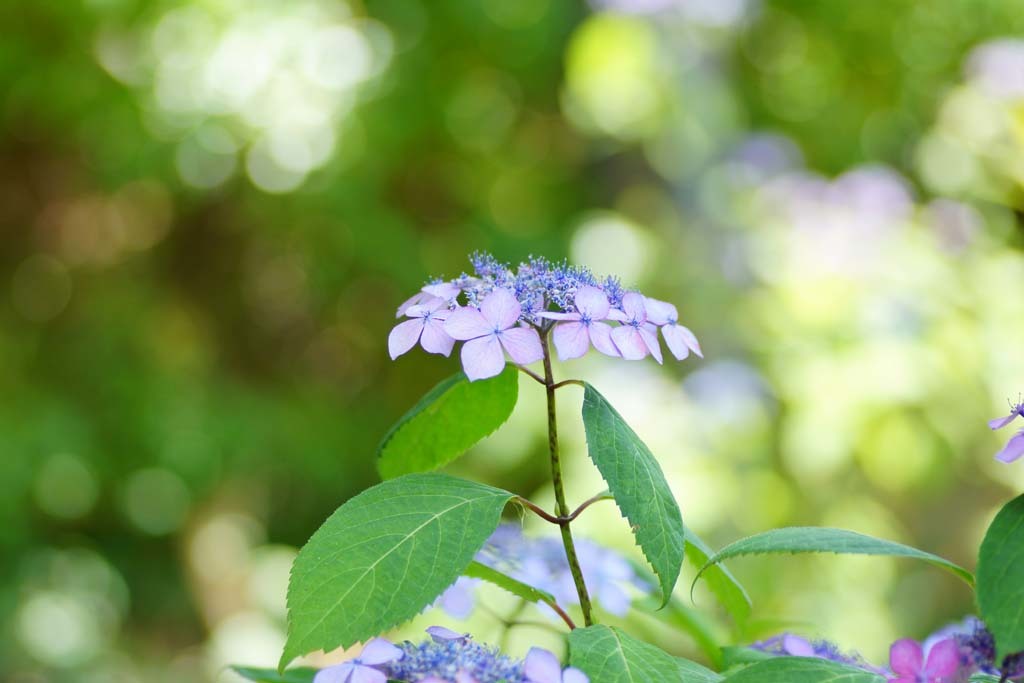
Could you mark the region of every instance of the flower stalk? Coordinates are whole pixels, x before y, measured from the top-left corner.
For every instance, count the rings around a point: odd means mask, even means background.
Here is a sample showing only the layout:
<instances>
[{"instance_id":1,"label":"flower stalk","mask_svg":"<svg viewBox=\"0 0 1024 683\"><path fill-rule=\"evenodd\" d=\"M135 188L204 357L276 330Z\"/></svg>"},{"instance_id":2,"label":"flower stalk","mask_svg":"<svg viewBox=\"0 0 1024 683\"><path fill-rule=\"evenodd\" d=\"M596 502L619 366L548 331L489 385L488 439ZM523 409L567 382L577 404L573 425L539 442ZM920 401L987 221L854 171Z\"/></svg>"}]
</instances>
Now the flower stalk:
<instances>
[{"instance_id":1,"label":"flower stalk","mask_svg":"<svg viewBox=\"0 0 1024 683\"><path fill-rule=\"evenodd\" d=\"M547 408L549 454L552 474L552 481L555 495L557 516L565 521L559 525L567 560L579 599L585 625L590 626L594 624L591 602L577 555L570 526L570 512L566 499L562 475L558 443L555 396L556 386L553 376L548 338L548 330L544 329L540 335L543 352L543 361Z\"/></svg>"}]
</instances>

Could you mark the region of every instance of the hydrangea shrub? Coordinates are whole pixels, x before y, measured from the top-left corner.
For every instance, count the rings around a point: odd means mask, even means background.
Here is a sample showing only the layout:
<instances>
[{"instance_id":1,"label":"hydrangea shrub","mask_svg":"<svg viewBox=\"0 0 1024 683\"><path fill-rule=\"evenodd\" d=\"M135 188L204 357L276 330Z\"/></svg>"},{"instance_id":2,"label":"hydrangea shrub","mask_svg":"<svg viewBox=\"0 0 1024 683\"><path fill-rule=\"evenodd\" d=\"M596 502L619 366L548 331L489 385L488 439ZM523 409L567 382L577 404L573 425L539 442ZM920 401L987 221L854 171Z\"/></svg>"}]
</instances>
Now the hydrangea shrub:
<instances>
[{"instance_id":1,"label":"hydrangea shrub","mask_svg":"<svg viewBox=\"0 0 1024 683\"><path fill-rule=\"evenodd\" d=\"M384 481L347 501L313 534L294 562L288 593L288 636L278 671L235 668L243 677L256 681L332 683L611 683L646 682L739 683L959 683L1024 679L1024 495L1010 502L996 516L981 547L976 574L934 554L851 530L809 527L768 530L714 551L689 530L656 457L597 388L578 378L556 380L552 368L553 352L564 362L584 356L591 350L625 361L703 356L696 334L681 324L677 307L626 288L615 277L597 277L587 269L534 257L514 269L483 253L472 256L473 273L430 282L398 307L387 345L393 360L416 348L447 357L458 349L461 371L433 388L382 439L377 461ZM790 633L739 648L725 642L675 589L682 564L687 557L730 616L739 624L749 615L750 597L722 562L740 555L807 552L880 555L918 560L955 574L976 591L979 614L920 641L905 637L892 644L888 665L875 665L824 640L811 641ZM547 402L548 455L556 507L550 511L512 491L435 472L503 424L518 401L518 372L538 382ZM433 605L459 619L475 610L479 583L489 582L519 597L565 630L569 662L537 647L520 660L444 626L433 626L421 643L392 643L381 636ZM567 506L554 399L560 390L583 390L582 416L589 456L608 486L574 510ZM612 500L630 529L647 565L632 564L610 550L573 535L573 522L593 504ZM696 641L712 666L677 657L616 626L598 623L601 614L622 618L635 609L648 611ZM286 668L297 656L365 643L359 656L325 669ZM501 524L502 514L512 504L552 524L558 536L527 538L517 525ZM1024 430L1012 437L996 458L1007 464L1024 455ZM998 430L1024 414L1021 402L988 426Z\"/></svg>"}]
</instances>

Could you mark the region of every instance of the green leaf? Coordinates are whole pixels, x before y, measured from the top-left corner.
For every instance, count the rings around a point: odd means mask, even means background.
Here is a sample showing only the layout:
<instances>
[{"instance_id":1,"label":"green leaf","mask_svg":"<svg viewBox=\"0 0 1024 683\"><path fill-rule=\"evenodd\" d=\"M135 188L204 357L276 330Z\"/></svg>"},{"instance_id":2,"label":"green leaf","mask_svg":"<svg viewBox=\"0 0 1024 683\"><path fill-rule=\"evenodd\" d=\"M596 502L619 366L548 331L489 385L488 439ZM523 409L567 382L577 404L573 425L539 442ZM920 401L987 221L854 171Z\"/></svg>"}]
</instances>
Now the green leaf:
<instances>
[{"instance_id":1,"label":"green leaf","mask_svg":"<svg viewBox=\"0 0 1024 683\"><path fill-rule=\"evenodd\" d=\"M999 661L1008 654L1024 650L1024 494L1006 504L998 513L987 531L980 548L977 572L977 598L982 618L995 638Z\"/></svg>"},{"instance_id":2,"label":"green leaf","mask_svg":"<svg viewBox=\"0 0 1024 683\"><path fill-rule=\"evenodd\" d=\"M468 577L477 578L493 584L531 603L544 603L550 605L556 604L555 599L551 594L524 583L489 566L473 561L469 565L463 574Z\"/></svg>"},{"instance_id":3,"label":"green leaf","mask_svg":"<svg viewBox=\"0 0 1024 683\"><path fill-rule=\"evenodd\" d=\"M703 679L696 677L680 677L682 669L676 658L654 646L635 639L618 629L602 625L595 625L590 627L573 629L569 635L570 663L588 675L592 683L646 683L675 681L703 683Z\"/></svg>"},{"instance_id":4,"label":"green leaf","mask_svg":"<svg viewBox=\"0 0 1024 683\"><path fill-rule=\"evenodd\" d=\"M680 680L685 682L702 683L718 683L724 680L723 676L697 663L687 659L675 657L679 672Z\"/></svg>"},{"instance_id":5,"label":"green leaf","mask_svg":"<svg viewBox=\"0 0 1024 683\"><path fill-rule=\"evenodd\" d=\"M461 372L448 378L433 388L388 431L378 448L378 468L383 478L390 479L404 474L434 470L452 461L504 423L512 413L518 397L518 380L516 368L509 364L500 375L486 380L471 382Z\"/></svg>"},{"instance_id":6,"label":"green leaf","mask_svg":"<svg viewBox=\"0 0 1024 683\"><path fill-rule=\"evenodd\" d=\"M586 383L582 412L589 454L606 482L621 512L631 525L637 543L658 577L662 595L661 606L667 604L679 575L683 558L685 534L680 511L661 469L651 452L610 404L590 385Z\"/></svg>"},{"instance_id":7,"label":"green leaf","mask_svg":"<svg viewBox=\"0 0 1024 683\"><path fill-rule=\"evenodd\" d=\"M725 683L884 683L885 679L881 675L818 658L791 657L787 656L767 659L753 663L726 676Z\"/></svg>"},{"instance_id":8,"label":"green leaf","mask_svg":"<svg viewBox=\"0 0 1024 683\"><path fill-rule=\"evenodd\" d=\"M726 646L721 648L722 664L722 669L729 669L739 666L744 666L749 664L767 659L775 658L777 655L770 654L759 650L755 650L749 647L735 646Z\"/></svg>"},{"instance_id":9,"label":"green leaf","mask_svg":"<svg viewBox=\"0 0 1024 683\"><path fill-rule=\"evenodd\" d=\"M710 590L739 626L745 623L751 612L751 601L745 589L728 569L719 562L707 568L709 560L716 552L688 527L685 529L686 545L685 554L698 569L706 568L705 579Z\"/></svg>"},{"instance_id":10,"label":"green leaf","mask_svg":"<svg viewBox=\"0 0 1024 683\"><path fill-rule=\"evenodd\" d=\"M1000 677L995 675L981 673L977 673L972 675L969 679L970 683L1000 683Z\"/></svg>"},{"instance_id":11,"label":"green leaf","mask_svg":"<svg viewBox=\"0 0 1024 683\"><path fill-rule=\"evenodd\" d=\"M282 668L296 657L318 649L329 650L368 639L417 615L458 578L498 525L502 510L513 494L492 487L436 473L408 475L376 485L347 501L315 532L294 561L288 591L288 637L280 664Z\"/></svg>"},{"instance_id":12,"label":"green leaf","mask_svg":"<svg viewBox=\"0 0 1024 683\"><path fill-rule=\"evenodd\" d=\"M776 529L739 540L729 545L711 557L695 578L694 584L708 568L726 559L745 555L771 553L826 553L896 556L919 559L949 571L973 586L973 577L970 572L943 558L905 545L872 537L848 530L817 527L791 527Z\"/></svg>"},{"instance_id":13,"label":"green leaf","mask_svg":"<svg viewBox=\"0 0 1024 683\"><path fill-rule=\"evenodd\" d=\"M304 667L300 668L289 669L279 674L277 670L234 666L230 668L245 679L259 683L311 683L318 669Z\"/></svg>"}]
</instances>

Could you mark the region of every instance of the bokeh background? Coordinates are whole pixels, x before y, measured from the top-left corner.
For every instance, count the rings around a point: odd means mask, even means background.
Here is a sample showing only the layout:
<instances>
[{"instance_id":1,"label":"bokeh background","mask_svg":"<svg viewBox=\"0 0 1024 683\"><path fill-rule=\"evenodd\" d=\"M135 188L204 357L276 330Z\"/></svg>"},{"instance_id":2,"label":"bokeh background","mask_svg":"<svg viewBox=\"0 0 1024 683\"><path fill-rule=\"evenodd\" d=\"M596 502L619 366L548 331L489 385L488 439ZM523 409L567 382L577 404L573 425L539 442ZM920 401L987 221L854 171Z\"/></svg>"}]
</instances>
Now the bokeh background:
<instances>
[{"instance_id":1,"label":"bokeh background","mask_svg":"<svg viewBox=\"0 0 1024 683\"><path fill-rule=\"evenodd\" d=\"M990 458L1005 439L985 427L1024 386L1024 193L1024 14L1014 0L830 0L359 0L13 1L0 8L0 676L18 682L230 680L226 663L272 664L281 650L287 570L296 550L333 508L375 480L374 449L384 430L428 388L455 370L457 361L414 353L391 363L385 349L396 306L432 275L456 276L477 248L513 261L534 254L577 261L676 304L705 347L707 357L664 366L591 358L557 370L563 377L584 375L607 395L661 458L689 524L717 545L776 525L829 523L909 542L973 567L977 542L999 504L1024 486L1024 466L1000 466ZM834 639L880 662L893 637L918 636L972 610L970 593L946 574L913 563L826 557L744 560L733 565L755 600L751 638L781 625ZM547 501L541 393L524 383L522 404L510 422L453 469ZM571 388L560 400L574 501L602 488L589 465ZM579 529L638 557L613 507L585 516ZM688 640L657 629L650 636L677 653L693 652ZM509 642L513 653L551 635L541 630ZM496 628L485 613L470 625L485 640Z\"/></svg>"}]
</instances>

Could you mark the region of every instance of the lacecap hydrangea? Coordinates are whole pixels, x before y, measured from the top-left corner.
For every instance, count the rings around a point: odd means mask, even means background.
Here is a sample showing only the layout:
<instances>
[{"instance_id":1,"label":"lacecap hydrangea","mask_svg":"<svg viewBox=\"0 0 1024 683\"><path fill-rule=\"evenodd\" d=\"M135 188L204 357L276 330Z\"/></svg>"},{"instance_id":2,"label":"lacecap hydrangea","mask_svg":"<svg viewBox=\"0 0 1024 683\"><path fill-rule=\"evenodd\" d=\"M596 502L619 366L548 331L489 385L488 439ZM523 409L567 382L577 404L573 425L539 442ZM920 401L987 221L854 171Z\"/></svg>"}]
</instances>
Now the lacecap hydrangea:
<instances>
[{"instance_id":1,"label":"lacecap hydrangea","mask_svg":"<svg viewBox=\"0 0 1024 683\"><path fill-rule=\"evenodd\" d=\"M398 308L396 318L407 318L390 331L388 346L393 360L418 344L427 352L449 356L456 342L462 342L461 355L463 370L471 381L499 375L508 359L521 367L544 359L548 333L562 361L583 357L591 347L606 355L636 361L650 356L660 363L664 361L658 331L673 356L681 361L691 353L702 356L699 342L691 330L680 324L675 305L647 297L636 291L624 289L616 277L597 278L588 269L534 257L513 269L490 255L478 253L470 257L474 272L451 280L431 281Z\"/></svg>"}]
</instances>

